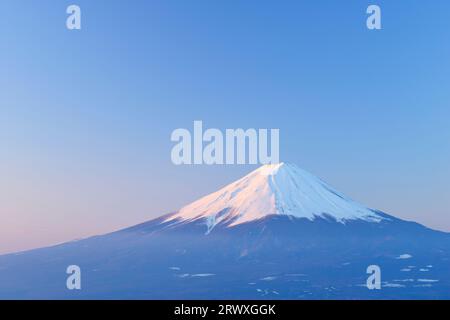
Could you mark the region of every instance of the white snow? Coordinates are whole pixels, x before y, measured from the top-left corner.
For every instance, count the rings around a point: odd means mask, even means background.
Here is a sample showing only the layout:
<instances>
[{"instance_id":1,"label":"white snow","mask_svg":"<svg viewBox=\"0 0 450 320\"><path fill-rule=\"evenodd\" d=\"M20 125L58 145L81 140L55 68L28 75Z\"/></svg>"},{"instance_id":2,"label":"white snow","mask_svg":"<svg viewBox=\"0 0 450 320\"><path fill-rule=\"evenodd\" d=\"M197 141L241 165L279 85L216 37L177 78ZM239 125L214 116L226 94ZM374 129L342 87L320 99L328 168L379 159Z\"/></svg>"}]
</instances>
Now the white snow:
<instances>
[{"instance_id":1,"label":"white snow","mask_svg":"<svg viewBox=\"0 0 450 320\"><path fill-rule=\"evenodd\" d=\"M416 281L421 282L437 282L440 280L430 279L419 279Z\"/></svg>"},{"instance_id":2,"label":"white snow","mask_svg":"<svg viewBox=\"0 0 450 320\"><path fill-rule=\"evenodd\" d=\"M178 274L174 276L181 278L186 278L190 277L191 278L195 278L208 277L215 276L215 274L211 273L205 273L193 274L186 273L182 274Z\"/></svg>"},{"instance_id":3,"label":"white snow","mask_svg":"<svg viewBox=\"0 0 450 320\"><path fill-rule=\"evenodd\" d=\"M401 284L396 283L392 283L386 282L382 284L383 287L396 288L403 288L406 286Z\"/></svg>"},{"instance_id":4,"label":"white snow","mask_svg":"<svg viewBox=\"0 0 450 320\"><path fill-rule=\"evenodd\" d=\"M277 277L273 276L269 276L262 278L259 280L264 281L272 281L277 279Z\"/></svg>"},{"instance_id":5,"label":"white snow","mask_svg":"<svg viewBox=\"0 0 450 320\"><path fill-rule=\"evenodd\" d=\"M395 259L408 259L412 258L412 255L408 254L402 254Z\"/></svg>"},{"instance_id":6,"label":"white snow","mask_svg":"<svg viewBox=\"0 0 450 320\"><path fill-rule=\"evenodd\" d=\"M187 273L183 274L181 274L175 275L180 278L185 278L191 276Z\"/></svg>"},{"instance_id":7,"label":"white snow","mask_svg":"<svg viewBox=\"0 0 450 320\"><path fill-rule=\"evenodd\" d=\"M430 284L422 284L418 285L414 285L414 287L432 287L432 285Z\"/></svg>"},{"instance_id":8,"label":"white snow","mask_svg":"<svg viewBox=\"0 0 450 320\"><path fill-rule=\"evenodd\" d=\"M331 217L342 224L349 220L362 220L372 222L378 222L385 219L368 208L352 200L334 189L318 178L292 164L279 163L281 164L265 165L233 183L184 207L166 220L178 223L194 221L200 219L206 219L208 234L218 223L225 222L231 227L240 224L260 219L273 214L285 215L312 220L318 217Z\"/></svg>"},{"instance_id":9,"label":"white snow","mask_svg":"<svg viewBox=\"0 0 450 320\"><path fill-rule=\"evenodd\" d=\"M395 282L414 282L414 279L399 279L397 280L392 280Z\"/></svg>"}]
</instances>

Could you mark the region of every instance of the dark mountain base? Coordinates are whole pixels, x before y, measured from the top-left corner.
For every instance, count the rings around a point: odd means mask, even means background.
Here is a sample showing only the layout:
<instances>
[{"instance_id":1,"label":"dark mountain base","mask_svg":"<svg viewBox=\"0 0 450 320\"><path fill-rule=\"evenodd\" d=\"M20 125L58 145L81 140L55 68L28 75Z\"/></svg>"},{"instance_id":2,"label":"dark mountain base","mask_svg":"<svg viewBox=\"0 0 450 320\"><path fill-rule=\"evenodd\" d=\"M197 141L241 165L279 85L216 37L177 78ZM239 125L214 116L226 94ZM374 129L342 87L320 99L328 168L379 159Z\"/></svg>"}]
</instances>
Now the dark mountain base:
<instances>
[{"instance_id":1,"label":"dark mountain base","mask_svg":"<svg viewBox=\"0 0 450 320\"><path fill-rule=\"evenodd\" d=\"M439 299L450 299L450 235L428 229L415 223L407 222L388 216L390 220L374 223L359 221L340 224L331 219L317 219L313 222L305 219L290 219L284 216L271 216L265 219L228 228L220 224L207 236L204 222L173 225L161 224L162 218L118 232L49 248L0 257L0 298L5 299ZM79 265L82 271L82 291L69 291L66 287L66 268L70 265ZM369 265L377 265L381 267L382 290L370 290L365 286L368 275L365 271Z\"/></svg>"}]
</instances>

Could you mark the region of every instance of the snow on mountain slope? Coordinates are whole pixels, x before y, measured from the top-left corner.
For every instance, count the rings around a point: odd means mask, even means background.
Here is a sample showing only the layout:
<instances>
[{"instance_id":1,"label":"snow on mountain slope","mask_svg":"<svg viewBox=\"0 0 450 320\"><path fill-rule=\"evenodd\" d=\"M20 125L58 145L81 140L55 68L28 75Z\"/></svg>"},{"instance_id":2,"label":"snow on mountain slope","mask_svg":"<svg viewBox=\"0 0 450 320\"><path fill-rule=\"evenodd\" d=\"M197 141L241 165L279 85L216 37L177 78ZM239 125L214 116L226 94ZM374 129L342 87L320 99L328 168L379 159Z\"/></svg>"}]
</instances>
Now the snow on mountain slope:
<instances>
[{"instance_id":1,"label":"snow on mountain slope","mask_svg":"<svg viewBox=\"0 0 450 320\"><path fill-rule=\"evenodd\" d=\"M316 177L292 164L279 163L263 166L237 181L184 207L166 220L176 223L194 221L200 219L206 219L209 231L216 225L222 222L231 227L240 224L260 219L270 215L277 214L313 220L317 217L331 217L342 224L347 220L363 220L369 222L378 222L385 219L370 209L358 203L343 195Z\"/></svg>"}]
</instances>

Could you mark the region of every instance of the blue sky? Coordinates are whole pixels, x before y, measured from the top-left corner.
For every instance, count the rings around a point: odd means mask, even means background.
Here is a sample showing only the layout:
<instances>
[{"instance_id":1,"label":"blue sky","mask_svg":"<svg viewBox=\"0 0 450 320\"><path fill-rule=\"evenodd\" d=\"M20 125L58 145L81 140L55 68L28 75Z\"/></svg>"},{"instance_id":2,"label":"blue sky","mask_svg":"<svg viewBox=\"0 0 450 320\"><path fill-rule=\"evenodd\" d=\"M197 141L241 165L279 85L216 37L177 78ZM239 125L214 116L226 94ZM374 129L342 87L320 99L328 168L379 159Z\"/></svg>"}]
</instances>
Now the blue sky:
<instances>
[{"instance_id":1,"label":"blue sky","mask_svg":"<svg viewBox=\"0 0 450 320\"><path fill-rule=\"evenodd\" d=\"M450 3L446 1L205 1L93 1L7 0L2 2L0 37L0 138L3 146L0 150L0 252L20 250L105 232L145 220L173 210L236 179L255 167L249 166L174 166L170 160L170 133L177 128L192 128L193 120L202 120L207 128L280 128L281 160L292 162L314 173L354 199L402 218L415 220L435 228L450 231L449 192L450 170L450 79ZM66 6L77 3L82 9L82 31L70 31L65 28ZM379 4L382 10L382 31L369 31L366 27L366 9L369 4Z\"/></svg>"}]
</instances>

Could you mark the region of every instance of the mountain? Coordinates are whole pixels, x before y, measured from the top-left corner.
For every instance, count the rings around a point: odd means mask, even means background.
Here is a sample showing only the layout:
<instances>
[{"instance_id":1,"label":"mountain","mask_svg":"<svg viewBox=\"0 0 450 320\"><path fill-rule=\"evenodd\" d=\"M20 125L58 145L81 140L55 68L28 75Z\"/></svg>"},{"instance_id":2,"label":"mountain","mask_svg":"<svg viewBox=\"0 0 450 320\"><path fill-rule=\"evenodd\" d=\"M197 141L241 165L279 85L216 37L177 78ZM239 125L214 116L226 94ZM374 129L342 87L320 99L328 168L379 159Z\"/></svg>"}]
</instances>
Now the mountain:
<instances>
[{"instance_id":1,"label":"mountain","mask_svg":"<svg viewBox=\"0 0 450 320\"><path fill-rule=\"evenodd\" d=\"M223 224L230 227L245 223L259 220L272 215L282 215L293 218L305 218L310 220L327 217L334 219L338 222L343 223L350 220L358 220L378 222L384 218L375 212L341 194L316 177L292 164L280 163L261 167L243 178L183 208L177 213L165 220L181 223L191 222L205 218L209 232L218 224Z\"/></svg>"},{"instance_id":2,"label":"mountain","mask_svg":"<svg viewBox=\"0 0 450 320\"><path fill-rule=\"evenodd\" d=\"M104 235L51 247L15 254L0 256L0 299L94 299L366 299L450 299L450 234L429 229L417 223L405 221L355 202L311 174L291 164L281 164L263 166L237 181L184 207L178 211L126 229ZM69 265L78 265L82 272L82 289L71 291L66 289L66 270ZM370 290L366 287L367 269L371 264L381 267L381 290Z\"/></svg>"}]
</instances>

